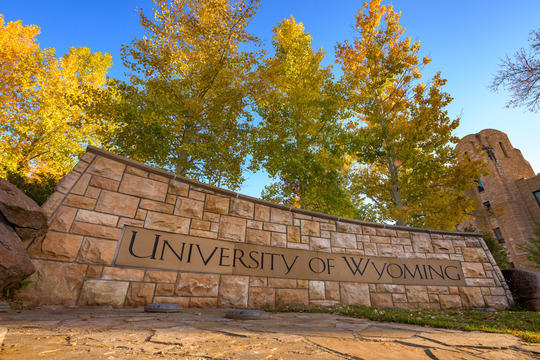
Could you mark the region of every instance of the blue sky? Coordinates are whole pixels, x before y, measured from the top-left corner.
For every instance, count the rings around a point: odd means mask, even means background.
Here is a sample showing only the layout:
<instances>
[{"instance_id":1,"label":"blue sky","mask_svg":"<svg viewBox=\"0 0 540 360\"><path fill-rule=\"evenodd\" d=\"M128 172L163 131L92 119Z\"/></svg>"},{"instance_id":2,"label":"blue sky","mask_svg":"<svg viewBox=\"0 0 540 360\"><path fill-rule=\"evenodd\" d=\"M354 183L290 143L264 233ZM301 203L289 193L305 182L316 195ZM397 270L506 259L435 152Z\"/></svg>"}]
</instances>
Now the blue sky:
<instances>
[{"instance_id":1,"label":"blue sky","mask_svg":"<svg viewBox=\"0 0 540 360\"><path fill-rule=\"evenodd\" d=\"M406 28L405 35L421 42L421 54L432 57L432 63L424 70L424 76L430 78L439 69L448 81L445 90L455 98L448 110L451 117L461 116L461 123L455 134L460 137L488 128L497 129L507 133L514 147L520 149L535 171L540 173L540 114L526 112L522 109L510 109L504 108L509 95L504 92L494 94L487 89L493 75L498 69L499 58L512 54L521 47L526 47L530 30L540 28L540 0L444 0L383 0L384 3L392 3L397 11L401 11L401 25ZM5 21L22 20L24 24L35 24L41 27L41 34L37 37L41 47L55 47L59 56L66 53L70 46L88 46L92 51L112 52L114 64L109 76L122 78L124 71L120 56L120 47L143 34L134 8L143 8L148 14L152 7L151 1L103 0L83 1L45 0L0 0L0 13L4 13ZM334 64L334 44L352 38L355 16L363 1L341 0L261 0L261 7L250 25L250 30L271 46L271 29L284 18L294 15L297 21L301 21L312 36L314 48L322 47L327 53L325 64ZM264 174L251 174L240 193L259 197L261 189L268 180Z\"/></svg>"}]
</instances>

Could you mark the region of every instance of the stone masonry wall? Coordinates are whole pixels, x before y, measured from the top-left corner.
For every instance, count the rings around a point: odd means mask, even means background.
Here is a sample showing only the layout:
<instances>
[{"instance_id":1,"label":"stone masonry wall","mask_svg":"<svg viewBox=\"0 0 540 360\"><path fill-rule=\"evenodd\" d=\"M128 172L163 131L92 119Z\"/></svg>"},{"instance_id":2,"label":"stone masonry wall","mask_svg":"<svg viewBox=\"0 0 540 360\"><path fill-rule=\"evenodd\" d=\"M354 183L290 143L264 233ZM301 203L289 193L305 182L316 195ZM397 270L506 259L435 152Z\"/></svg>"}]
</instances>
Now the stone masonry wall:
<instances>
[{"instance_id":1,"label":"stone masonry wall","mask_svg":"<svg viewBox=\"0 0 540 360\"><path fill-rule=\"evenodd\" d=\"M501 273L479 234L440 231L383 225L341 218L278 205L203 184L124 158L90 146L73 170L58 184L55 192L43 206L49 221L50 231L27 247L37 271L31 278L33 282L25 291L17 296L16 301L25 306L49 305L135 307L153 303L176 303L184 307L225 307L248 308L319 305L326 306L340 303L382 307L395 306L430 308L508 307L512 299ZM293 249L315 250L320 252L393 258L457 260L461 262L467 286L427 286L288 279L115 267L113 261L124 226L131 226L205 238Z\"/></svg>"}]
</instances>

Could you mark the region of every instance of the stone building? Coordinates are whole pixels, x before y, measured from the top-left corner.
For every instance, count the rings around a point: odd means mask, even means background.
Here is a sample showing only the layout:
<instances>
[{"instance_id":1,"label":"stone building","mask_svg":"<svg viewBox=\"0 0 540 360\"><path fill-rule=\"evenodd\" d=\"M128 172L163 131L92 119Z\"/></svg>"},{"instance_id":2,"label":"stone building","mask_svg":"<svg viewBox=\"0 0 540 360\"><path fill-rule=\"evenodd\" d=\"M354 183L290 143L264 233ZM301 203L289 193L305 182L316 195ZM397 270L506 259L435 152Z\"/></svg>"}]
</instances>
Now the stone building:
<instances>
[{"instance_id":1,"label":"stone building","mask_svg":"<svg viewBox=\"0 0 540 360\"><path fill-rule=\"evenodd\" d=\"M473 158L483 157L489 166L489 174L475 180L476 187L466 194L477 199L478 205L474 220L460 224L456 227L461 230L471 225L482 232L491 232L508 251L514 268L533 269L532 265L526 258L527 253L519 249L517 245L523 243L533 235L535 224L540 222L540 175L535 174L529 162L525 160L520 150L514 148L505 133L492 129L485 129L478 133L465 136L457 146L457 149L464 153L468 153Z\"/></svg>"}]
</instances>

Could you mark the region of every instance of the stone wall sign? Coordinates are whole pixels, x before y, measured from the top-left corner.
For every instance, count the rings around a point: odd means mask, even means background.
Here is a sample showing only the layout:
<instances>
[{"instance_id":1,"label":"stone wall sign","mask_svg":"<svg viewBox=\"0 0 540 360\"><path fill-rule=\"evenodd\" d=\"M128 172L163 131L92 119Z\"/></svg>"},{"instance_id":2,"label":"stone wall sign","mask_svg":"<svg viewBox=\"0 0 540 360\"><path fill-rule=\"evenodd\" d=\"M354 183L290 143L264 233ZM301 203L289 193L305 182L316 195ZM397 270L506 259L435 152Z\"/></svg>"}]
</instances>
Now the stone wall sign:
<instances>
[{"instance_id":1,"label":"stone wall sign","mask_svg":"<svg viewBox=\"0 0 540 360\"><path fill-rule=\"evenodd\" d=\"M281 248L202 238L127 226L122 233L114 263L117 266L123 266L195 272L313 280L343 281L413 285L436 285L457 286L466 284L459 261L443 260L385 258Z\"/></svg>"}]
</instances>

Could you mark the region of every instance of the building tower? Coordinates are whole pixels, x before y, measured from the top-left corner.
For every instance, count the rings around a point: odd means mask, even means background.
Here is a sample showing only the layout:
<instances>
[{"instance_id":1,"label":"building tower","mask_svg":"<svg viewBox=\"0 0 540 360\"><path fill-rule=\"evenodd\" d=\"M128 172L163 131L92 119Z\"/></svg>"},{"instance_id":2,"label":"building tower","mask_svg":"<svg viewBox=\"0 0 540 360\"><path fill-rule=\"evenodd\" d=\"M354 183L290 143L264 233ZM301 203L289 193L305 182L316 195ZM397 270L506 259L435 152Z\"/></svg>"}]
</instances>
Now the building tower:
<instances>
[{"instance_id":1,"label":"building tower","mask_svg":"<svg viewBox=\"0 0 540 360\"><path fill-rule=\"evenodd\" d=\"M489 166L489 174L479 179L474 179L476 188L465 193L469 196L477 199L478 205L474 215L475 219L458 225L458 229L462 230L471 225L479 231L493 233L497 239L508 251L514 267L526 269L535 269L526 257L527 253L519 249L517 245L523 243L533 236L535 223L540 223L540 176L535 174L530 164L524 158L520 150L514 148L505 133L492 129L485 129L478 133L465 136L456 147L461 153L467 153L473 158L483 157Z\"/></svg>"}]
</instances>

